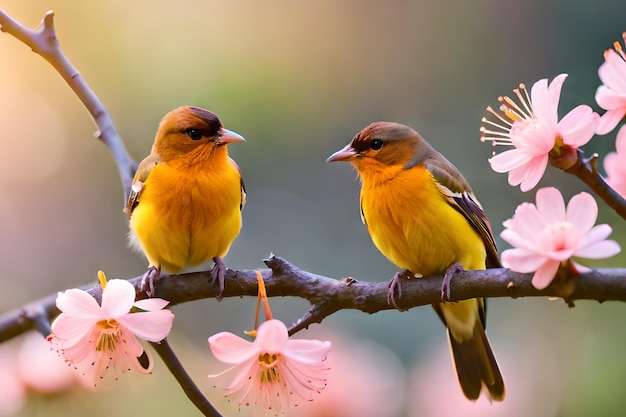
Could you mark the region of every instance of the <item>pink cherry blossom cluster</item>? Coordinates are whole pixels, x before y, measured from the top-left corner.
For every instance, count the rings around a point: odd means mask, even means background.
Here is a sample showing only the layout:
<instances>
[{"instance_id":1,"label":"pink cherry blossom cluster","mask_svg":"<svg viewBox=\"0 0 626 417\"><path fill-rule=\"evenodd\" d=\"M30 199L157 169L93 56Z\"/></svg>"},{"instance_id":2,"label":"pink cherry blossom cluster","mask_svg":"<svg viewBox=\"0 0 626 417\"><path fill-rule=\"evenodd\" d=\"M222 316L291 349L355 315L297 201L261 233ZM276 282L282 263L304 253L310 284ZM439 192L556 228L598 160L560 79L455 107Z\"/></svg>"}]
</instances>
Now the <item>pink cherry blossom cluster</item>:
<instances>
[{"instance_id":1,"label":"pink cherry blossom cluster","mask_svg":"<svg viewBox=\"0 0 626 417\"><path fill-rule=\"evenodd\" d=\"M54 395L59 396L79 390L91 388L84 379L65 364L58 354L50 349L50 345L41 334L32 331L25 334L21 339L0 344L0 416L15 416L23 407L30 394Z\"/></svg>"},{"instance_id":2,"label":"pink cherry blossom cluster","mask_svg":"<svg viewBox=\"0 0 626 417\"><path fill-rule=\"evenodd\" d=\"M100 303L88 292L78 289L70 289L58 295L56 304L61 313L52 323L51 333L47 338L53 348L76 373L83 376L83 380L93 386L111 369L117 380L118 374L133 370L146 374L151 373L153 365L151 354L142 347L137 337L155 343L163 341L172 329L174 314L165 308L170 302L159 298L152 298L136 301L135 287L126 280L115 279L108 281L100 270L99 277L102 289L102 299ZM239 405L253 406L273 412L283 411L296 404L298 399L309 401L326 386L326 374L329 369L325 362L331 343L324 341L290 338L285 324L272 318L262 277L259 272L259 304L265 301L266 321L253 331L248 333L254 340L250 341L228 332L221 332L208 339L211 351L217 359L233 366L220 374L208 377L219 377L236 370L234 379L225 386L226 397L240 392Z\"/></svg>"},{"instance_id":3,"label":"pink cherry blossom cluster","mask_svg":"<svg viewBox=\"0 0 626 417\"><path fill-rule=\"evenodd\" d=\"M213 355L220 361L233 366L218 374L209 376L209 378L219 378L236 370L234 379L224 387L227 397L240 392L238 405L254 406L259 409L276 414L281 413L297 405L298 400L312 401L326 386L328 366L325 361L332 344L328 341L301 339L290 339L287 328L284 323L273 318L262 275L257 270L258 298L255 322L255 330L246 333L255 337L252 342L229 332L222 332L210 337L208 341ZM264 306L266 321L257 327L261 302Z\"/></svg>"},{"instance_id":4,"label":"pink cherry blossom cluster","mask_svg":"<svg viewBox=\"0 0 626 417\"><path fill-rule=\"evenodd\" d=\"M133 369L143 373L150 373L153 365L152 358L149 352L144 350L137 337L153 342L160 342L169 334L175 315L165 308L169 302L158 297L135 301L136 294L134 286L126 280L114 279L107 282L104 274L100 271L99 276L102 287L102 300L100 305L93 296L86 291L78 289L70 289L58 295L56 303L61 313L52 323L52 333L47 337L53 348L64 358L66 362L94 384L111 368L116 373L124 373Z\"/></svg>"},{"instance_id":5,"label":"pink cherry blossom cluster","mask_svg":"<svg viewBox=\"0 0 626 417\"><path fill-rule=\"evenodd\" d=\"M491 118L482 118L481 140L513 147L489 159L493 171L508 174L509 185L519 186L522 191L529 191L538 184L550 162L563 169L571 167L579 157L578 149L588 143L594 135L604 135L615 129L626 117L626 56L619 42L615 42L614 49L608 49L604 55L605 61L598 70L602 84L596 92L596 103L606 111L601 117L586 105L578 105L559 120L558 109L562 87L568 74L560 74L549 84L547 79L538 80L532 87L529 95L524 84L513 90L517 100L500 96L499 112L488 106ZM502 264L512 270L525 273L534 272L532 283L537 289L544 289L552 282L561 266L569 266L576 272L584 269L570 258L577 257L596 259L610 257L620 252L620 246L615 242L607 239L613 229L607 224L594 226L598 212L597 203L591 195L584 192L574 196L566 207L560 191L550 187L537 190L536 204L524 203L517 208L513 217L504 222L505 229L501 234L502 238L515 248L502 252ZM626 198L626 125L618 131L616 142L617 152L608 154L603 162L607 173L606 184ZM623 36L626 43L626 31Z\"/></svg>"}]
</instances>

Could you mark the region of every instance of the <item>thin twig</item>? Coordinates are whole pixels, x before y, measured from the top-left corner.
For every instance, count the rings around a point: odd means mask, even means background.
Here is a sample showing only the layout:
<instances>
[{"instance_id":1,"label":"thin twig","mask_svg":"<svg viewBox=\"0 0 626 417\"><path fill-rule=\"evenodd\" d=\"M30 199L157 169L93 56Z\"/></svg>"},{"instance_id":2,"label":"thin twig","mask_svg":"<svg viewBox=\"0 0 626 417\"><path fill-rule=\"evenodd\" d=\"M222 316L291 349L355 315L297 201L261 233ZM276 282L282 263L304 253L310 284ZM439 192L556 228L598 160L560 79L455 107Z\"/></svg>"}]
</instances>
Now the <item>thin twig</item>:
<instances>
[{"instance_id":1,"label":"thin twig","mask_svg":"<svg viewBox=\"0 0 626 417\"><path fill-rule=\"evenodd\" d=\"M598 155L594 154L589 158L584 158L584 154L581 149L577 149L577 161L570 167L563 170L574 175L587 185L619 215L626 220L626 200L607 184L597 170L597 165Z\"/></svg>"},{"instance_id":2,"label":"thin twig","mask_svg":"<svg viewBox=\"0 0 626 417\"><path fill-rule=\"evenodd\" d=\"M204 396L192 379L186 371L177 357L166 339L158 343L150 343L154 349L159 355L170 371L174 376L181 387L189 399L205 416L212 417L221 417L221 415Z\"/></svg>"},{"instance_id":3,"label":"thin twig","mask_svg":"<svg viewBox=\"0 0 626 417\"><path fill-rule=\"evenodd\" d=\"M36 30L30 29L15 20L0 9L0 31L10 34L31 48L33 52L37 53L53 66L71 88L88 110L98 128L94 136L103 141L111 153L117 165L124 192L124 202L127 199L137 165L136 161L129 155L123 142L117 131L108 111L78 71L71 63L61 49L56 34L54 26L54 14L51 10L47 12Z\"/></svg>"}]
</instances>

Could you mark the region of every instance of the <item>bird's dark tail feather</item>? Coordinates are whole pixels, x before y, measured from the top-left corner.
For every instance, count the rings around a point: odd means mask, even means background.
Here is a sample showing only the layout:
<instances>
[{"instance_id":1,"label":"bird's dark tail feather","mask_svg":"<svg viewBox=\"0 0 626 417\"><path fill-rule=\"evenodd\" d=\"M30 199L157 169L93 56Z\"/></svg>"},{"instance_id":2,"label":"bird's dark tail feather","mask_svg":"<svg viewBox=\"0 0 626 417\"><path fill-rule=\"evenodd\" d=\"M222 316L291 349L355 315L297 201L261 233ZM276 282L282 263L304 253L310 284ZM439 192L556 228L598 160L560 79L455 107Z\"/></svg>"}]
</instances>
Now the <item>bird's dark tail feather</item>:
<instances>
[{"instance_id":1,"label":"bird's dark tail feather","mask_svg":"<svg viewBox=\"0 0 626 417\"><path fill-rule=\"evenodd\" d=\"M455 365L459 382L463 392L466 397L471 400L476 400L479 396L482 390L483 386L487 389L489 396L492 401L502 401L505 396L505 389L503 379L497 363L488 341L481 321L477 320L474 327L473 337L461 343L454 339L448 329L448 335L453 358Z\"/></svg>"}]
</instances>

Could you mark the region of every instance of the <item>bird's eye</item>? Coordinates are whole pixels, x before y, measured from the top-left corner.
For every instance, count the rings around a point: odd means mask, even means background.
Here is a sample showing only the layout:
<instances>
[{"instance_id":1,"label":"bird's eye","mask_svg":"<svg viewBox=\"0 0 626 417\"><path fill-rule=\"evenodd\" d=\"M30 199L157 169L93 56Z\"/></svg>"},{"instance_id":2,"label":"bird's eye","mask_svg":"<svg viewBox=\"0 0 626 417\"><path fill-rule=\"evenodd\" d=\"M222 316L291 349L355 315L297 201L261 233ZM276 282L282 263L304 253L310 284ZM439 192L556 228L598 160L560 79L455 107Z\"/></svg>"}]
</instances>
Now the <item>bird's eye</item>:
<instances>
[{"instance_id":1,"label":"bird's eye","mask_svg":"<svg viewBox=\"0 0 626 417\"><path fill-rule=\"evenodd\" d=\"M383 145L383 141L379 139L375 139L371 141L370 145L371 149L376 150L377 150L381 149Z\"/></svg>"},{"instance_id":2,"label":"bird's eye","mask_svg":"<svg viewBox=\"0 0 626 417\"><path fill-rule=\"evenodd\" d=\"M201 139L203 135L202 134L198 129L188 129L186 132L189 137L193 140L196 141Z\"/></svg>"}]
</instances>

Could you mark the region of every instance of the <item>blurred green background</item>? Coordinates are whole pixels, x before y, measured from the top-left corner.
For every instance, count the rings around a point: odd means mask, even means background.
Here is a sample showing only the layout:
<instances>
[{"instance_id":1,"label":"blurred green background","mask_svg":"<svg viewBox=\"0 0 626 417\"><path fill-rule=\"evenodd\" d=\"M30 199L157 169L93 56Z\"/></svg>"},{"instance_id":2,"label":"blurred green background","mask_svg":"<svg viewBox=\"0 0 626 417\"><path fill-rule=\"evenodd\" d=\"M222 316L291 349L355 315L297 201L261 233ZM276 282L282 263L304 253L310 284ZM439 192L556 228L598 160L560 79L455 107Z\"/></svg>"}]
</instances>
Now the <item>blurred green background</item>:
<instances>
[{"instance_id":1,"label":"blurred green background","mask_svg":"<svg viewBox=\"0 0 626 417\"><path fill-rule=\"evenodd\" d=\"M529 0L301 1L121 1L2 1L0 7L29 27L36 26L47 9L55 10L57 32L63 49L108 108L132 155L139 160L149 152L158 121L166 112L180 105L197 105L218 112L226 127L247 137L248 143L229 146L241 168L249 192L242 231L225 260L229 268L263 268L261 260L272 251L306 270L338 278L349 276L362 280L387 280L397 271L374 247L359 217L356 173L346 164L325 164L325 158L348 142L365 125L381 119L412 125L464 173L486 210L497 236L519 202L534 201L534 191L525 194L507 184L506 176L492 172L487 161L494 148L479 141L480 120L487 105L497 106L497 96L508 94L518 85L568 72L560 107L561 115L582 102L593 106L602 54L626 29L624 1ZM3 33L0 46L0 313L56 291L95 281L98 268L110 278L140 276L147 262L126 248L127 225L117 171L105 147L91 136L95 127L85 109L52 67L15 39ZM579 302L575 309L544 299L499 299L490 301L488 333L508 386L508 400L492 408L483 400L474 405L463 400L456 383L443 326L429 307L370 315L350 311L338 312L304 336L329 334L354 346L375 343L402 365L392 376L402 393L392 401L387 394L363 399L388 405L385 415L394 417L448 415L557 416L623 415L626 403L622 388L626 382L624 304ZM32 398L20 415L199 415L160 364L152 377L126 375L95 392ZM221 395L204 376L214 372L206 338L223 329L239 333L252 327L255 299L226 299L220 303L210 300L177 306L173 344L181 346L202 390L215 399ZM300 299L271 299L275 315L287 323L297 320L309 306ZM587 187L550 167L541 185L557 185L567 198ZM625 224L600 202L600 220L614 226L613 238L626 246ZM604 154L614 149L614 134L594 139L584 150ZM588 266L625 266L626 254L617 256ZM377 355L361 367L388 367L390 362ZM341 407L317 415L349 416Z\"/></svg>"}]
</instances>

